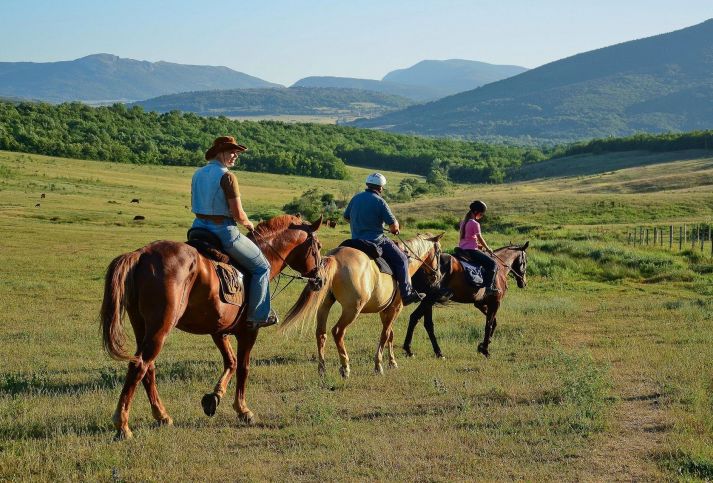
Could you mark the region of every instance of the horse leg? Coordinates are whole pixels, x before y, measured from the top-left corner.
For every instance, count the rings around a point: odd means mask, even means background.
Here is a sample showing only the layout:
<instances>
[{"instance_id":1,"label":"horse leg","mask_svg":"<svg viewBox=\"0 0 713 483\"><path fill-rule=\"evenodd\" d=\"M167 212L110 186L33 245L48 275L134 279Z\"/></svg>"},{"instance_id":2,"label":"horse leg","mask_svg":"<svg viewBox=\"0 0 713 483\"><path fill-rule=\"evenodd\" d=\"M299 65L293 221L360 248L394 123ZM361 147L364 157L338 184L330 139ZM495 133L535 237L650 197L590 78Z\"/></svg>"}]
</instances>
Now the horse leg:
<instances>
[{"instance_id":1,"label":"horse leg","mask_svg":"<svg viewBox=\"0 0 713 483\"><path fill-rule=\"evenodd\" d=\"M389 368L393 369L398 368L398 365L395 358L395 353L393 349L394 331L392 326L390 330L387 348L389 352Z\"/></svg>"},{"instance_id":2,"label":"horse leg","mask_svg":"<svg viewBox=\"0 0 713 483\"><path fill-rule=\"evenodd\" d=\"M237 380L236 395L233 407L237 413L239 421L252 425L255 421L254 415L245 402L245 396L246 384L249 372L250 354L252 348L257 338L258 330L249 329L246 324L240 323L237 335L238 341L237 364Z\"/></svg>"},{"instance_id":3,"label":"horse leg","mask_svg":"<svg viewBox=\"0 0 713 483\"><path fill-rule=\"evenodd\" d=\"M389 341L389 339L393 340L393 329L392 331L393 322L397 317L403 306L399 302L379 313L382 321L382 330L375 356L375 366L374 370L375 374L383 374L382 359L384 347ZM393 345L390 343L389 365L394 368L398 367L393 352Z\"/></svg>"},{"instance_id":4,"label":"horse leg","mask_svg":"<svg viewBox=\"0 0 713 483\"><path fill-rule=\"evenodd\" d=\"M155 362L151 362L142 381L150 403L152 412L152 415L159 425L172 425L174 420L169 416L162 403L159 396L156 383L156 375Z\"/></svg>"},{"instance_id":5,"label":"horse leg","mask_svg":"<svg viewBox=\"0 0 713 483\"><path fill-rule=\"evenodd\" d=\"M418 306L412 313L409 319L409 323L403 345L403 349L408 357L415 357L411 350L411 344L414 330L417 325L420 318L423 317L425 304L422 301Z\"/></svg>"},{"instance_id":6,"label":"horse leg","mask_svg":"<svg viewBox=\"0 0 713 483\"><path fill-rule=\"evenodd\" d=\"M162 347L171 325L169 324L166 329L160 328L157 332L147 333L142 343L136 351L136 359L129 363L126 377L115 413L112 418L113 423L117 432L114 439L127 439L132 437L132 433L128 425L128 421L131 402L134 396L136 387L153 365L154 361ZM152 407L152 412L168 423L171 419L165 412L158 396L155 383L155 369L153 370L154 377L146 385Z\"/></svg>"},{"instance_id":7,"label":"horse leg","mask_svg":"<svg viewBox=\"0 0 713 483\"><path fill-rule=\"evenodd\" d=\"M334 297L331 293L327 295L317 311L317 319L316 336L318 360L318 372L320 376L324 376L326 371L325 354L325 348L327 337L326 332L326 328L329 312L335 301Z\"/></svg>"},{"instance_id":8,"label":"horse leg","mask_svg":"<svg viewBox=\"0 0 713 483\"><path fill-rule=\"evenodd\" d=\"M433 314L433 305L429 305L425 308L424 327L426 330L432 346L435 356L442 359L444 358L436 338L432 314Z\"/></svg>"},{"instance_id":9,"label":"horse leg","mask_svg":"<svg viewBox=\"0 0 713 483\"><path fill-rule=\"evenodd\" d=\"M237 369L238 363L227 335L213 334L212 337L213 341L218 348L223 359L224 366L224 370L217 383L212 393L205 394L201 402L204 412L208 416L213 416L222 398L225 394L229 383Z\"/></svg>"},{"instance_id":10,"label":"horse leg","mask_svg":"<svg viewBox=\"0 0 713 483\"><path fill-rule=\"evenodd\" d=\"M339 354L341 366L340 367L340 373L343 378L348 378L350 374L350 369L349 358L344 341L346 327L354 321L360 312L361 305L358 305L352 308L342 307L342 312L337 323L332 329L332 334Z\"/></svg>"},{"instance_id":11,"label":"horse leg","mask_svg":"<svg viewBox=\"0 0 713 483\"><path fill-rule=\"evenodd\" d=\"M484 356L489 357L489 352L488 348L495 326L496 315L498 307L498 304L492 304L488 305L486 317L486 322L484 334L484 340L478 346L478 352L482 353Z\"/></svg>"}]
</instances>

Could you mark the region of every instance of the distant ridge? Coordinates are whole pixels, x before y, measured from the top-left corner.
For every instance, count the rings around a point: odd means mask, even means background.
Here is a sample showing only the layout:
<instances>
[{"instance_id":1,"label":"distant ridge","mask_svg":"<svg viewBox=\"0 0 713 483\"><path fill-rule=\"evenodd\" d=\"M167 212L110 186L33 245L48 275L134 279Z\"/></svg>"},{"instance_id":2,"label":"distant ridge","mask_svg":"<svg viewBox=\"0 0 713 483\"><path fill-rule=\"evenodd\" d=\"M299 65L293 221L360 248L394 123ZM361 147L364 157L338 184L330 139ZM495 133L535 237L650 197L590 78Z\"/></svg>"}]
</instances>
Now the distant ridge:
<instances>
[{"instance_id":1,"label":"distant ridge","mask_svg":"<svg viewBox=\"0 0 713 483\"><path fill-rule=\"evenodd\" d=\"M424 60L408 68L396 70L388 73L382 80L388 82L410 85L428 87L438 92L438 97L443 97L476 88L489 83L494 82L517 75L528 70L524 67L511 65L496 65L477 61L458 59L448 60Z\"/></svg>"},{"instance_id":2,"label":"distant ridge","mask_svg":"<svg viewBox=\"0 0 713 483\"><path fill-rule=\"evenodd\" d=\"M292 87L288 88L217 90L191 92L161 96L136 103L145 109L160 112L177 110L212 116L222 115L229 116L259 116L292 115L326 116L349 120L359 117L371 117L406 107L413 103L409 99L377 92L354 89L338 88L321 88Z\"/></svg>"},{"instance_id":3,"label":"distant ridge","mask_svg":"<svg viewBox=\"0 0 713 483\"><path fill-rule=\"evenodd\" d=\"M700 24L670 33L624 43L580 54L545 65L518 75L424 105L411 107L379 118L356 122L357 126L381 128L392 131L430 135L454 135L472 138L531 138L543 140L564 141L600 137L628 135L637 132L688 131L713 127L713 19Z\"/></svg>"},{"instance_id":4,"label":"distant ridge","mask_svg":"<svg viewBox=\"0 0 713 483\"><path fill-rule=\"evenodd\" d=\"M527 70L525 67L502 65L495 65L476 61L457 59L449 60L424 60L408 68L391 71L381 80L343 77L307 77L299 80L292 86L307 87L332 87L353 88L385 93L404 97L421 102L434 100L449 95L464 91L518 74Z\"/></svg>"},{"instance_id":5,"label":"distant ridge","mask_svg":"<svg viewBox=\"0 0 713 483\"><path fill-rule=\"evenodd\" d=\"M412 100L421 102L437 98L439 97L438 90L428 87L400 84L371 79L364 79L344 77L318 76L314 76L301 79L294 83L291 87L320 88L340 88L357 89L404 97Z\"/></svg>"},{"instance_id":6,"label":"distant ridge","mask_svg":"<svg viewBox=\"0 0 713 483\"><path fill-rule=\"evenodd\" d=\"M196 90L282 87L276 84L224 67L186 65L161 61L151 62L122 58L109 54L94 54L76 60L44 63L22 62L0 62L0 97L29 98L53 102L74 101L85 101L90 102L140 100L167 94Z\"/></svg>"}]
</instances>

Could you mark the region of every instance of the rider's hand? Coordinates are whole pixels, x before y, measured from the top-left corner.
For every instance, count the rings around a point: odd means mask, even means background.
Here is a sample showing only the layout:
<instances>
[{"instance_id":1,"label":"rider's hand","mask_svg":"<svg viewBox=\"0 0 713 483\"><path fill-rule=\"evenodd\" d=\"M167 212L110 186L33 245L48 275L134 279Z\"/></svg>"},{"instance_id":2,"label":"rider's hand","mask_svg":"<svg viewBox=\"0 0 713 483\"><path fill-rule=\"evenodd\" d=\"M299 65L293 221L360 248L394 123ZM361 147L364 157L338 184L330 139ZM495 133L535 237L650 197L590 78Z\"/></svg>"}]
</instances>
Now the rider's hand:
<instances>
[{"instance_id":1,"label":"rider's hand","mask_svg":"<svg viewBox=\"0 0 713 483\"><path fill-rule=\"evenodd\" d=\"M254 226L252 222L248 220L243 226L250 232L254 231Z\"/></svg>"},{"instance_id":2,"label":"rider's hand","mask_svg":"<svg viewBox=\"0 0 713 483\"><path fill-rule=\"evenodd\" d=\"M393 226L392 225L389 229L392 234L397 235L400 233L399 229Z\"/></svg>"}]
</instances>

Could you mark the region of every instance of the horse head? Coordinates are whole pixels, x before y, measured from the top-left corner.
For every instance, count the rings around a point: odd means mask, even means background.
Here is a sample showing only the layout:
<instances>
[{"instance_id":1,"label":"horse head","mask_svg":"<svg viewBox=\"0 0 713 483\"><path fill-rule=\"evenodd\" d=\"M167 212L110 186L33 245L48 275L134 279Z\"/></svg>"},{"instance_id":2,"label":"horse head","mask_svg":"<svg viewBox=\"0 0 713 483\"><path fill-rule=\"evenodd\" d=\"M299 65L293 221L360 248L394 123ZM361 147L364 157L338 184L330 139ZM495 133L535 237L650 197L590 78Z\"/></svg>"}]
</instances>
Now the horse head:
<instances>
[{"instance_id":1,"label":"horse head","mask_svg":"<svg viewBox=\"0 0 713 483\"><path fill-rule=\"evenodd\" d=\"M438 287L442 278L440 267L440 258L442 250L440 241L445 232L435 236L429 233L419 234L416 239L407 242L410 248L413 246L414 253L409 255L415 255L422 263L428 284L434 287Z\"/></svg>"},{"instance_id":2,"label":"horse head","mask_svg":"<svg viewBox=\"0 0 713 483\"><path fill-rule=\"evenodd\" d=\"M529 246L529 240L523 245L515 248L520 252L515 260L511 266L512 270L516 277L517 283L518 288L525 288L527 285L527 276L526 272L527 268L527 253L526 251Z\"/></svg>"},{"instance_id":3,"label":"horse head","mask_svg":"<svg viewBox=\"0 0 713 483\"><path fill-rule=\"evenodd\" d=\"M320 251L322 247L321 243L314 233L322 226L323 216L314 222L304 221L300 215L281 215L259 224L251 236L269 259L274 259L271 265L275 262L282 266L287 265L302 275L311 279L310 284L319 283L320 278L319 274L322 263Z\"/></svg>"}]
</instances>

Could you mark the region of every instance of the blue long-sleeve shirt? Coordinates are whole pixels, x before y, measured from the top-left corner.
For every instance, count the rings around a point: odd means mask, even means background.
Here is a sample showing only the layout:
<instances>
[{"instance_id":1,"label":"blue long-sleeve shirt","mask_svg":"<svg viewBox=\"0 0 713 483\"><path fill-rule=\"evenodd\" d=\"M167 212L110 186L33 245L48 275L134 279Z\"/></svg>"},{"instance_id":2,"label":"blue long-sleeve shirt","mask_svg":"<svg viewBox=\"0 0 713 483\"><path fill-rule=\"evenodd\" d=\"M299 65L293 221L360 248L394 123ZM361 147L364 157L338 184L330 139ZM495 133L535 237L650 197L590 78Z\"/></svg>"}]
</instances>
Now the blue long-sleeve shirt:
<instances>
[{"instance_id":1,"label":"blue long-sleeve shirt","mask_svg":"<svg viewBox=\"0 0 713 483\"><path fill-rule=\"evenodd\" d=\"M374 191L368 189L352 197L344 212L344 216L350 223L351 234L352 238L373 241L378 241L383 235L383 224L392 225L396 220L385 200Z\"/></svg>"}]
</instances>

